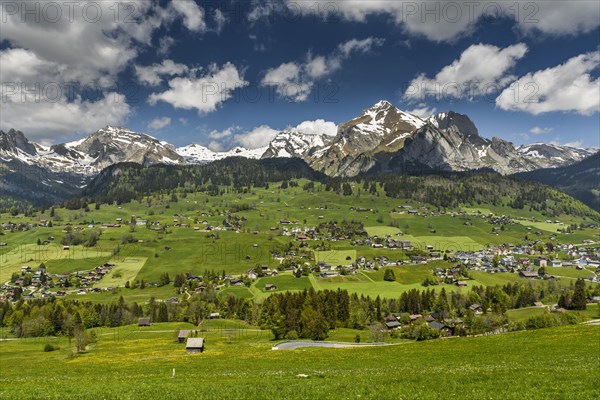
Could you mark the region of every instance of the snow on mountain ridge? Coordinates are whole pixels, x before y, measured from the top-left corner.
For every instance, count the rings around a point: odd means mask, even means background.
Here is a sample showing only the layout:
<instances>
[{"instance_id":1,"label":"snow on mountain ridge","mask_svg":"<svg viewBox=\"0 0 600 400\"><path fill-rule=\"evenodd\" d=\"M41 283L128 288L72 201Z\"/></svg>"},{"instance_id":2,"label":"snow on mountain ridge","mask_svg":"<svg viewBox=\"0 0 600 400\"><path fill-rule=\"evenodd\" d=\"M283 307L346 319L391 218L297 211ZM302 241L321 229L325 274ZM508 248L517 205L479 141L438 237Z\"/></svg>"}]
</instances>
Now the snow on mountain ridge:
<instances>
[{"instance_id":1,"label":"snow on mountain ridge","mask_svg":"<svg viewBox=\"0 0 600 400\"><path fill-rule=\"evenodd\" d=\"M177 148L176 151L180 156L184 158L186 162L193 164L203 164L214 161L223 159L229 157L244 157L254 159L259 159L268 147L264 147L255 149L248 149L241 147L235 147L227 151L219 152L215 152L204 146L197 144L192 144L190 145Z\"/></svg>"}]
</instances>

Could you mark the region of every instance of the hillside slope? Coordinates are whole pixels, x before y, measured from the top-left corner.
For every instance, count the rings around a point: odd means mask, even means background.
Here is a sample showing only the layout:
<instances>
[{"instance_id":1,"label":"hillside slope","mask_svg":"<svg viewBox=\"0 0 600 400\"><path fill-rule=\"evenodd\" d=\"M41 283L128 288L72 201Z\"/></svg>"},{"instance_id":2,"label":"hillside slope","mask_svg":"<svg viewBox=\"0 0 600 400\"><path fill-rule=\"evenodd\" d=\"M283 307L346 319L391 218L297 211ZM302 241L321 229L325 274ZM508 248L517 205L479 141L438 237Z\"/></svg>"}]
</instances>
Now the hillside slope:
<instances>
[{"instance_id":1,"label":"hillside slope","mask_svg":"<svg viewBox=\"0 0 600 400\"><path fill-rule=\"evenodd\" d=\"M542 169L524 173L515 174L514 176L519 179L537 181L557 188L562 191L571 195L589 206L593 209L600 211L600 151L592 156L574 164L565 167Z\"/></svg>"}]
</instances>

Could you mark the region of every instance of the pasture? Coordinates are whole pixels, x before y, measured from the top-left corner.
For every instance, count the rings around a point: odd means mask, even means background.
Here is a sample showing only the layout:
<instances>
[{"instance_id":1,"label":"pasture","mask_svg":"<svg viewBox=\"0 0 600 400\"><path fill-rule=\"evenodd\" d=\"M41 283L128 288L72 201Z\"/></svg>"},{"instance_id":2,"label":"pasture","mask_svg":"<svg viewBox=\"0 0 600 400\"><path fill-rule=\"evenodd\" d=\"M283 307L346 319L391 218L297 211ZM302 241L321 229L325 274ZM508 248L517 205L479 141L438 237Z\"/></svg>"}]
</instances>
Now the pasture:
<instances>
[{"instance_id":1,"label":"pasture","mask_svg":"<svg viewBox=\"0 0 600 400\"><path fill-rule=\"evenodd\" d=\"M99 340L84 354L74 354L67 340L59 338L30 339L0 342L2 358L0 381L0 398L21 399L59 398L64 399L94 398L179 399L192 396L198 399L228 398L233 399L301 399L314 398L325 399L358 398L370 399L461 398L525 400L556 398L596 399L600 394L597 355L600 350L600 331L597 326L580 325L511 333L487 337L443 339L423 342L406 342L395 346L342 349L315 348L289 351L273 351L269 332L223 322L222 329L215 325L200 334L206 338L206 352L189 356L182 345L175 341L175 330L179 328L194 329L190 324L158 324L145 328L130 327L98 330ZM331 339L352 341L358 330L332 331ZM61 347L57 351L45 352L41 349L48 342ZM52 368L39 368L45 364Z\"/></svg>"},{"instance_id":2,"label":"pasture","mask_svg":"<svg viewBox=\"0 0 600 400\"><path fill-rule=\"evenodd\" d=\"M111 259L110 263L114 264L110 273L98 282L95 286L100 288L115 287L121 287L125 286L125 283L129 281L131 284L136 278L138 273L146 262L147 258L143 257L129 257L116 261Z\"/></svg>"},{"instance_id":3,"label":"pasture","mask_svg":"<svg viewBox=\"0 0 600 400\"><path fill-rule=\"evenodd\" d=\"M393 227L389 226L368 226L364 228L366 231L370 236L385 237L388 235L392 236L396 236L400 234L401 234L401 230L398 228Z\"/></svg>"},{"instance_id":4,"label":"pasture","mask_svg":"<svg viewBox=\"0 0 600 400\"><path fill-rule=\"evenodd\" d=\"M89 211L54 208L54 216L50 217L48 210L27 216L2 214L0 219L20 224L34 224L44 220L52 220L53 227L41 226L21 231L3 231L2 240L8 245L0 248L0 282L4 283L25 264L34 269L43 262L51 273L66 273L91 269L106 262L116 263L115 269L94 286L101 288L120 286L116 291L82 295L68 294L81 299L104 302L115 296L123 296L129 301L145 301L150 297L162 299L174 296L173 286L126 290L121 287L128 281L157 282L166 271L171 278L182 273L202 276L208 271L237 276L260 264L276 269L280 264L274 253L284 254L291 249L308 257L295 261L315 263L321 261L334 266L351 264L363 255L368 261L385 256L392 261L409 259L407 253L399 249L375 248L368 245L353 245L350 240L307 240L301 250L292 230L301 231L321 226L320 236L326 234L324 226L352 221L362 224L369 235L412 241L416 249L424 249L428 245L439 251L476 250L491 244L520 243L530 233L523 224L506 225L503 231L494 234L492 225L479 216L477 212L540 220L547 218L538 211L514 210L505 205L460 205L454 211L467 210L468 216L451 215L450 210L438 215L414 215L397 213L403 205L409 205L423 213L436 210L429 205L379 195L357 194L360 185L352 184L355 195L343 196L326 190L324 185L316 182L314 194L301 189L307 180L298 180L298 185L281 189L278 183L271 183L269 189L255 187L245 194L232 193L225 188L222 196L210 196L205 193L188 193L173 203L159 196L152 196L125 204L102 204L97 211L92 203ZM434 267L448 267L431 261L428 266L395 267L396 282L383 282L383 271L327 280L313 276L298 280L286 274L256 282L249 288L222 288L219 297L233 295L245 298L261 298L269 294L264 291L264 283L275 283L279 290L326 289L344 288L352 292L373 296L393 296L420 285ZM102 232L95 247L72 246L64 251L61 242L65 237L67 226L71 226L84 236L93 230ZM508 283L520 279L514 274L491 275L474 271L472 284L494 285ZM594 237L595 231L587 228L568 235L558 233L554 242L580 242ZM549 272L566 278L566 284L573 278L589 276L589 272L558 268ZM226 230L223 224L229 214L244 220L239 230ZM586 222L580 218L565 215L555 218L566 224ZM535 237L546 243L557 225L550 224L553 229ZM126 225L137 218L149 221L147 226ZM49 245L37 246L37 240L47 241L51 236L55 238Z\"/></svg>"},{"instance_id":5,"label":"pasture","mask_svg":"<svg viewBox=\"0 0 600 400\"><path fill-rule=\"evenodd\" d=\"M335 266L340 265L350 265L356 261L356 250L332 250L328 251L315 251L315 260L317 263L322 262Z\"/></svg>"}]
</instances>

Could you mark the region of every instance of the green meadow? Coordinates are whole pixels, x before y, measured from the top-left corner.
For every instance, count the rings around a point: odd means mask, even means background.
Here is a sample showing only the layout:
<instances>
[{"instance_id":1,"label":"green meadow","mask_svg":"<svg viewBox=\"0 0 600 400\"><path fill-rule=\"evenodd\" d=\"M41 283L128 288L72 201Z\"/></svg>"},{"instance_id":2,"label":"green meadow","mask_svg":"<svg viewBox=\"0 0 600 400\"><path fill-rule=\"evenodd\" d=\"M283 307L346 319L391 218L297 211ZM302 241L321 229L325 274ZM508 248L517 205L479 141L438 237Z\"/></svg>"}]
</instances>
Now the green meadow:
<instances>
[{"instance_id":1,"label":"green meadow","mask_svg":"<svg viewBox=\"0 0 600 400\"><path fill-rule=\"evenodd\" d=\"M238 276L259 265L266 265L273 270L281 264L273 255L299 243L291 235L283 235L284 229L309 228L332 222L354 221L362 224L369 234L411 241L417 250L429 245L440 251L476 250L492 244L520 243L526 235L534 235L526 228L532 224L520 219L499 233L493 231L493 226L478 215L483 214L510 215L516 218L534 218L540 222L548 219L538 211L513 209L503 205L462 206L453 211L467 210L467 216L451 215L450 210L440 215L423 216L396 213L406 204L423 212L435 209L412 201L387 197L382 193L344 196L324 190L324 185L315 182L315 194L302 190L305 180L298 180L298 186L280 190L278 183L270 183L270 189L254 188L247 194L230 193L226 189L222 196L213 197L203 193L189 193L172 203L157 195L121 205L89 205L90 211L55 208L53 217L49 217L50 211L36 212L29 216L2 214L0 220L26 224L38 222L43 219L52 220L53 226L12 232L4 231L0 240L8 245L0 248L0 282L5 282L24 265L35 268L43 262L51 273L66 273L89 270L106 262L115 264L113 271L95 285L100 288L117 287L114 291L81 295L68 294L78 299L105 302L116 296L124 296L127 301L145 301L152 296L162 300L175 294L173 286L126 290L122 287L128 281L158 282L162 274L168 273L171 278L182 273L202 276L207 270ZM248 287L222 287L219 297L232 295L243 298L262 298L270 294L263 290L266 283L277 284L277 291L300 290L310 287L317 289L345 289L360 294L375 296L394 297L406 290L418 288L434 267L448 267L449 263L438 261L426 265L394 267L396 282L383 282L383 271L362 272L358 275L325 279L313 276L294 279L289 273L262 279ZM380 249L364 245L353 246L349 240L307 241L308 247L303 249L311 263L322 261L335 266L351 264L362 255L369 260L384 256L392 260L407 260L407 253L397 249ZM102 232L95 247L72 246L66 251L61 244L67 224L79 228L84 236L94 229ZM535 237L547 243L550 233L557 235L553 242L581 242L586 239L595 239L597 232L591 229L576 230L570 235L556 232L556 224L537 225L543 234ZM496 285L520 280L516 274L489 274L473 270L470 285ZM575 278L589 276L593 271L579 271L568 268L548 268L548 272L561 277L559 284L568 284ZM230 209L240 209L233 214L246 220L240 232L206 228L222 226ZM151 226L129 226L124 223L136 218L170 226L162 231L153 230ZM584 218L563 215L555 218L567 225L589 222ZM44 241L53 236L54 240L47 245L37 245L37 240ZM121 223L120 227L103 228L102 224ZM353 190L356 194L361 185L352 183ZM290 220L290 225L278 224L283 219Z\"/></svg>"},{"instance_id":2,"label":"green meadow","mask_svg":"<svg viewBox=\"0 0 600 400\"><path fill-rule=\"evenodd\" d=\"M335 266L340 265L349 265L356 261L356 250L332 250L328 251L315 251L315 260L317 263L322 262Z\"/></svg>"},{"instance_id":3,"label":"green meadow","mask_svg":"<svg viewBox=\"0 0 600 400\"><path fill-rule=\"evenodd\" d=\"M127 257L127 258L115 260L110 260L110 263L114 265L110 273L98 282L95 286L101 288L125 286L126 281L132 282L136 279L137 275L148 259L144 257Z\"/></svg>"},{"instance_id":4,"label":"green meadow","mask_svg":"<svg viewBox=\"0 0 600 400\"><path fill-rule=\"evenodd\" d=\"M212 321L202 325L200 335L206 339L205 352L201 354L186 354L184 345L176 342L176 330L196 328L186 323L165 323L142 328L96 329L98 340L85 353L73 354L74 344L62 338L25 339L0 342L0 399L71 399L92 398L115 399L216 399L309 399L432 399L437 398L502 399L595 399L600 397L598 359L600 348L600 330L598 326L579 325L510 333L486 337L442 339L423 342L399 342L394 346L341 349L310 348L274 351L270 333L232 321ZM350 341L358 334L363 342L370 341L367 332L344 329L332 331L329 340ZM47 342L59 347L55 352L44 352L43 348Z\"/></svg>"}]
</instances>

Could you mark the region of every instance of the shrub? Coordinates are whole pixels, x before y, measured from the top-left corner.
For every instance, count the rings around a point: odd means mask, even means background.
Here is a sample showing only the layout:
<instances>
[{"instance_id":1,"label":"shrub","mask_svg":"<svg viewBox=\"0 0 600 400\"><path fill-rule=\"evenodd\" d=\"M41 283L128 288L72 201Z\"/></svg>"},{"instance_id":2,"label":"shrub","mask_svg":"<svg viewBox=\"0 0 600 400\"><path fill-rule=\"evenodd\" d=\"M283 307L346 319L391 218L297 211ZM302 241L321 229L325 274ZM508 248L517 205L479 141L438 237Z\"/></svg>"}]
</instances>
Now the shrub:
<instances>
[{"instance_id":1,"label":"shrub","mask_svg":"<svg viewBox=\"0 0 600 400\"><path fill-rule=\"evenodd\" d=\"M296 340L299 338L298 334L296 330L291 330L285 335L286 339L291 340Z\"/></svg>"},{"instance_id":2,"label":"shrub","mask_svg":"<svg viewBox=\"0 0 600 400\"><path fill-rule=\"evenodd\" d=\"M46 345L45 343L44 349L43 347L44 352L51 352L57 350L59 350L59 347L53 345L49 343L47 343Z\"/></svg>"},{"instance_id":3,"label":"shrub","mask_svg":"<svg viewBox=\"0 0 600 400\"><path fill-rule=\"evenodd\" d=\"M386 269L385 273L384 274L384 280L387 281L394 282L396 279L394 271L391 269Z\"/></svg>"}]
</instances>

